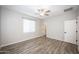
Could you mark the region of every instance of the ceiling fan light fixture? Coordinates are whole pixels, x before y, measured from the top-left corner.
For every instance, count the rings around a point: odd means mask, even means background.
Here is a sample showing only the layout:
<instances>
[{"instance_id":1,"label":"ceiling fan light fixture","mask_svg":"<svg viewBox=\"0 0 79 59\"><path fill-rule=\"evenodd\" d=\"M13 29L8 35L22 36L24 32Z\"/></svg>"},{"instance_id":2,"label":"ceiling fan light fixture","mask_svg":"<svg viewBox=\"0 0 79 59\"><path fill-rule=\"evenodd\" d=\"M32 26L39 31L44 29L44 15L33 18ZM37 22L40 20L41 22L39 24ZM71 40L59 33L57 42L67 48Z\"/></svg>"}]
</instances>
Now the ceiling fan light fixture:
<instances>
[{"instance_id":1,"label":"ceiling fan light fixture","mask_svg":"<svg viewBox=\"0 0 79 59\"><path fill-rule=\"evenodd\" d=\"M50 6L43 5L41 6L37 9L37 13L41 16L48 16L50 12L50 7L49 9Z\"/></svg>"},{"instance_id":2,"label":"ceiling fan light fixture","mask_svg":"<svg viewBox=\"0 0 79 59\"><path fill-rule=\"evenodd\" d=\"M40 16L48 16L48 14L50 11L51 10L43 9L38 9Z\"/></svg>"}]
</instances>

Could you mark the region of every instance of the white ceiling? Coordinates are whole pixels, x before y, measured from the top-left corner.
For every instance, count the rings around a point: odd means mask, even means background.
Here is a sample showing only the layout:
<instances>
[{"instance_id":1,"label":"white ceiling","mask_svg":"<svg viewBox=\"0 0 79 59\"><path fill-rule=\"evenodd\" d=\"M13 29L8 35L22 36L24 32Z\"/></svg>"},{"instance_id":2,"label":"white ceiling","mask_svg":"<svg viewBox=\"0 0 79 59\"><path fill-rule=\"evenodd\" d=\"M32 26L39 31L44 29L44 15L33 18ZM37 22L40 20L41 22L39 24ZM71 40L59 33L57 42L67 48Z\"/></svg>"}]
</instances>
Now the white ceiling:
<instances>
[{"instance_id":1,"label":"white ceiling","mask_svg":"<svg viewBox=\"0 0 79 59\"><path fill-rule=\"evenodd\" d=\"M55 16L60 15L67 13L68 12L64 12L64 9L71 8L69 7L74 7L72 11L77 11L78 6L74 5L41 5L43 6L39 5L9 5L5 6L2 6L13 10L14 10L18 12L20 12L34 17L41 18L45 18L53 16L51 17ZM38 11L36 11L40 8L46 8L50 10L52 12L49 12L49 16L46 16L40 17Z\"/></svg>"}]
</instances>

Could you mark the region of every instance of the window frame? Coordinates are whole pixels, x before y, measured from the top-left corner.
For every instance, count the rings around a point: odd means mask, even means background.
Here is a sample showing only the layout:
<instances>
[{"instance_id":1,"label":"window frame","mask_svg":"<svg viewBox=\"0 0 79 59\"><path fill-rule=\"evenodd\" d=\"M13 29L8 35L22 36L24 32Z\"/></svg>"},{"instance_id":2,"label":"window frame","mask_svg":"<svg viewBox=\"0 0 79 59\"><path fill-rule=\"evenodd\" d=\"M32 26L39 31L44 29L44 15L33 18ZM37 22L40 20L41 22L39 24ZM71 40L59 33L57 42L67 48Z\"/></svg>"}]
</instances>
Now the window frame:
<instances>
[{"instance_id":1,"label":"window frame","mask_svg":"<svg viewBox=\"0 0 79 59\"><path fill-rule=\"evenodd\" d=\"M23 20L23 33L34 33L36 31L36 21L35 20L31 20L31 19L24 18L22 19ZM29 26L31 26L31 27L28 27L28 29L24 28L26 27L24 23L26 19L28 23L29 22ZM31 28L33 28L33 30ZM31 32L30 30L32 30ZM26 29L26 32L25 29ZM27 30L30 29L30 30ZM32 22L32 23L31 22ZM33 25L34 24L34 25ZM32 26L31 25L32 25Z\"/></svg>"}]
</instances>

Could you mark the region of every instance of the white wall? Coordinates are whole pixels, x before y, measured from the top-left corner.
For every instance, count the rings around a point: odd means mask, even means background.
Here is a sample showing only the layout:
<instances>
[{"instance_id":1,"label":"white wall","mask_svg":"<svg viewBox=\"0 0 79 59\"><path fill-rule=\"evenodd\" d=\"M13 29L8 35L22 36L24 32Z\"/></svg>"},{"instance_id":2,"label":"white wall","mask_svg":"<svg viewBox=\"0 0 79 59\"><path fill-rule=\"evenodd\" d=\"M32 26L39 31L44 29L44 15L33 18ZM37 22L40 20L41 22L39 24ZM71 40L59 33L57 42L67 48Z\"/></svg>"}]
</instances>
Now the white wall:
<instances>
[{"instance_id":1,"label":"white wall","mask_svg":"<svg viewBox=\"0 0 79 59\"><path fill-rule=\"evenodd\" d=\"M1 43L0 41L1 45L2 46L3 46L15 43L19 42L33 38L39 37L43 35L45 33L42 33L40 28L42 23L39 19L34 18L27 16L27 15L16 12L15 11L4 8L2 8L1 11ZM30 33L26 34L28 33L23 33L23 22L22 17L26 17L27 19L31 19L36 21L36 32L34 33Z\"/></svg>"},{"instance_id":2,"label":"white wall","mask_svg":"<svg viewBox=\"0 0 79 59\"><path fill-rule=\"evenodd\" d=\"M45 20L47 28L47 37L54 39L55 39L59 40L64 41L64 21L68 20L72 20L76 18L76 16L77 16L75 12L68 12L70 13L66 13L66 14L54 17L52 17L48 19Z\"/></svg>"}]
</instances>

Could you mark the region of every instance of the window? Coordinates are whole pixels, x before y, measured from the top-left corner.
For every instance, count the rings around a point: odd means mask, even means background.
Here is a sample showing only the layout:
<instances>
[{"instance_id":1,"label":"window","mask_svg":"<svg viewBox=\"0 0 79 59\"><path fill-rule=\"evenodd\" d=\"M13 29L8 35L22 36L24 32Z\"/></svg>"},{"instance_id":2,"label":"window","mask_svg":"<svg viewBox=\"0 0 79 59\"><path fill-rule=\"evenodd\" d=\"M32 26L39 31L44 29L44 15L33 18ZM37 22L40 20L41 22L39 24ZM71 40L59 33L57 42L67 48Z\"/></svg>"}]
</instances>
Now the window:
<instances>
[{"instance_id":1,"label":"window","mask_svg":"<svg viewBox=\"0 0 79 59\"><path fill-rule=\"evenodd\" d=\"M26 19L23 19L23 31L24 33L31 32L35 32L35 21Z\"/></svg>"}]
</instances>

